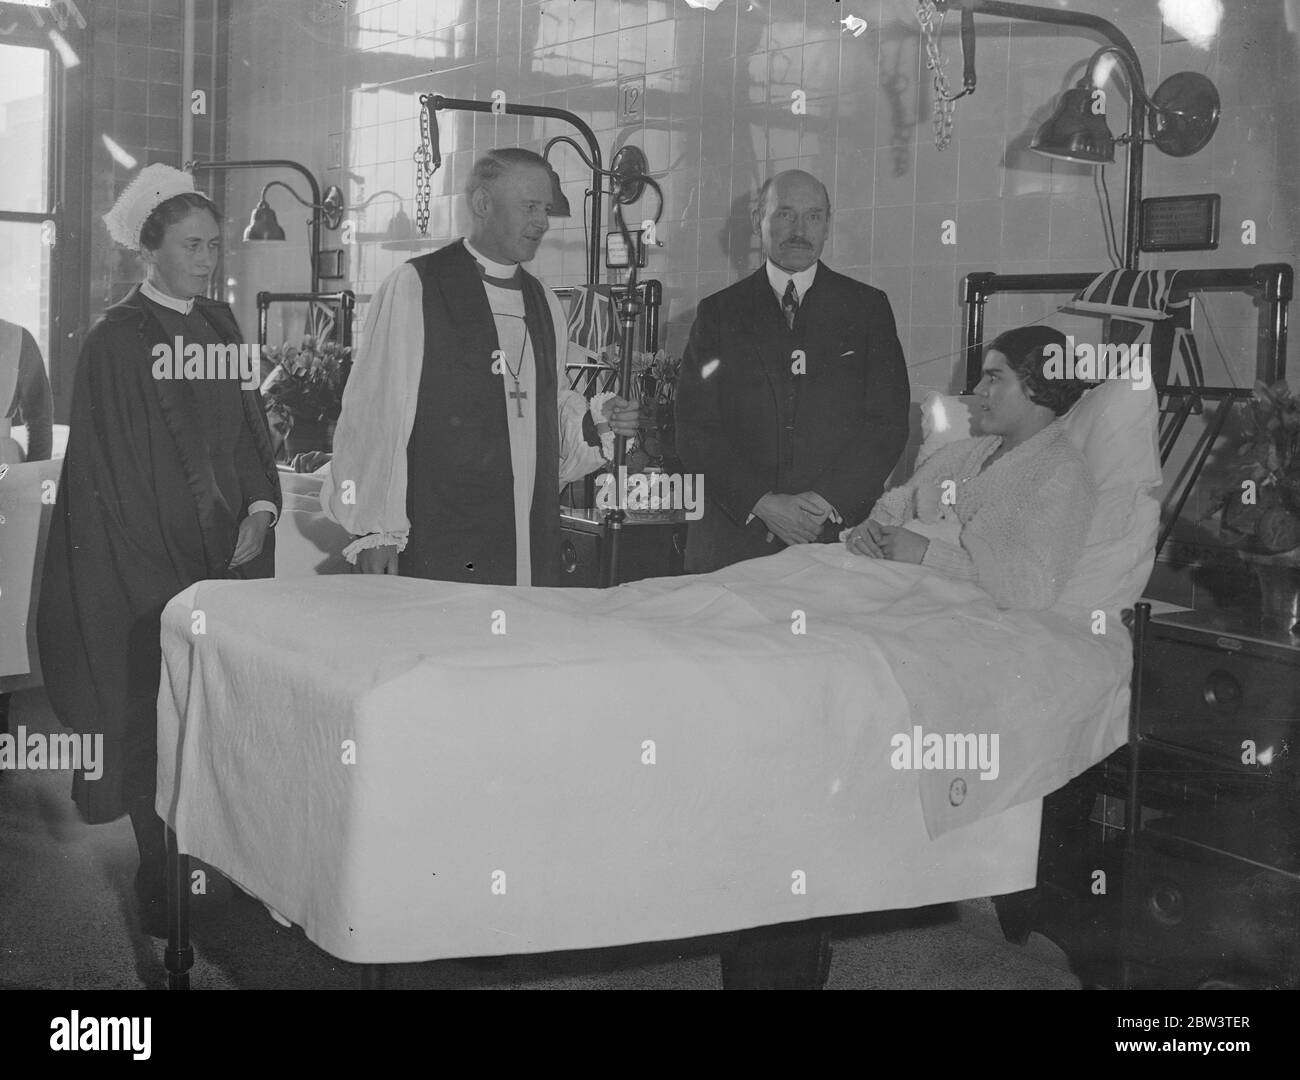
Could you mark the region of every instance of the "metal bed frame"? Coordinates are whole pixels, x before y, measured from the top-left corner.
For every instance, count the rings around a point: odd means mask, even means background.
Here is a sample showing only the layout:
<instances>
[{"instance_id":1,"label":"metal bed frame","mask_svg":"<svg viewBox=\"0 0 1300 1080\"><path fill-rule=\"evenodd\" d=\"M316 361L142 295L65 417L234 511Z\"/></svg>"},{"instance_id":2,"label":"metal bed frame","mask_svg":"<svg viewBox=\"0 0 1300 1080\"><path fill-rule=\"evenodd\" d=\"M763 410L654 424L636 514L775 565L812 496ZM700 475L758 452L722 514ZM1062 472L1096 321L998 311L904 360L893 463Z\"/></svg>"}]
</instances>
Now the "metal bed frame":
<instances>
[{"instance_id":1,"label":"metal bed frame","mask_svg":"<svg viewBox=\"0 0 1300 1080\"><path fill-rule=\"evenodd\" d=\"M1189 271L1178 283L1189 290L1233 289L1259 292L1265 304L1266 329L1256 374L1269 383L1284 375L1288 302L1292 294L1293 270L1287 264L1265 264L1247 269ZM989 296L1002 292L1061 292L1081 290L1094 279L1091 274L1003 275L974 273L965 278L965 374L968 393L979 379L984 327L984 306ZM1137 858L1141 764L1141 715L1145 643L1151 616L1151 604L1139 601L1124 617L1131 634L1134 661L1131 682L1128 745L1116 753L1125 755L1124 865L1132 866ZM178 850L175 832L167 828L168 936L164 957L169 989L189 990L189 973L195 959L189 932L189 856ZM1164 464L1189 414L1203 410L1205 401L1228 401L1250 393L1234 389L1207 387L1163 387L1161 394L1178 405L1173 411L1175 433L1161 453ZM1007 937L1028 926L1025 893L993 898ZM1198 446L1196 465L1171 517L1175 521L1229 411L1221 408L1207 430L1214 432L1203 447ZM361 987L382 988L386 981L384 965L362 965ZM657 307L644 326L646 349L653 350L658 344ZM586 377L589 385L605 369L600 365L577 365L571 386ZM1130 964L1121 958L1117 981L1119 988L1130 986ZM1135 880L1127 870L1124 881Z\"/></svg>"},{"instance_id":2,"label":"metal bed frame","mask_svg":"<svg viewBox=\"0 0 1300 1080\"><path fill-rule=\"evenodd\" d=\"M261 291L257 294L258 330L258 342L261 347L266 345L270 306L274 303L329 303L337 305L338 315L335 338L341 346L352 345L352 333L356 296L351 289L336 292L318 292L284 293Z\"/></svg>"},{"instance_id":3,"label":"metal bed frame","mask_svg":"<svg viewBox=\"0 0 1300 1080\"><path fill-rule=\"evenodd\" d=\"M1289 302L1293 296L1294 270L1286 263L1267 263L1245 268L1188 270L1179 272L1176 284L1179 292L1240 291L1257 295L1262 303L1260 336L1261 344L1256 360L1256 379L1271 384L1285 375ZM1189 468L1169 486L1162 509L1168 510L1157 541L1157 558L1166 543L1230 415L1232 402L1250 400L1252 389L1197 385L1160 386L1162 425L1160 440L1161 464L1165 466L1191 414L1203 415L1207 401L1221 403L1194 445ZM970 394L980 378L985 320L984 308L989 297L1000 293L1075 293L1087 287L1096 276L1088 273L1009 275L978 272L967 275L963 283L965 375L965 393Z\"/></svg>"},{"instance_id":4,"label":"metal bed frame","mask_svg":"<svg viewBox=\"0 0 1300 1080\"><path fill-rule=\"evenodd\" d=\"M1262 303L1259 351L1256 360L1256 379L1271 384L1285 376L1288 306L1293 294L1294 269L1286 263L1268 263L1245 268L1181 270L1176 282L1179 292L1212 291L1242 291L1256 295ZM1230 414L1232 402L1251 399L1252 390L1233 387L1178 385L1158 387L1161 416L1169 421L1161 428L1160 459L1165 466L1190 414L1203 414L1207 402L1221 403L1193 447L1191 462L1164 500L1165 521L1157 538L1156 557L1169 537ZM1141 716L1146 638L1151 617L1151 603L1140 602L1124 616L1132 638L1133 656L1128 743L1114 754L1124 785L1124 887L1136 880L1137 836L1141 818L1140 791L1142 753ZM989 297L1000 293L1076 293L1090 285L1096 275L1085 273L1014 275L976 272L964 278L963 295L964 313L965 393L971 393L981 376L985 305ZM1033 889L1025 893L993 898L1007 939L1023 940L1032 928ZM1134 972L1122 949L1118 950L1117 989L1129 989ZM1132 906L1122 897L1121 919L1127 919ZM1045 818L1054 812L1044 800ZM1040 879L1044 853L1040 845ZM1106 761L1093 768L1105 769Z\"/></svg>"}]
</instances>

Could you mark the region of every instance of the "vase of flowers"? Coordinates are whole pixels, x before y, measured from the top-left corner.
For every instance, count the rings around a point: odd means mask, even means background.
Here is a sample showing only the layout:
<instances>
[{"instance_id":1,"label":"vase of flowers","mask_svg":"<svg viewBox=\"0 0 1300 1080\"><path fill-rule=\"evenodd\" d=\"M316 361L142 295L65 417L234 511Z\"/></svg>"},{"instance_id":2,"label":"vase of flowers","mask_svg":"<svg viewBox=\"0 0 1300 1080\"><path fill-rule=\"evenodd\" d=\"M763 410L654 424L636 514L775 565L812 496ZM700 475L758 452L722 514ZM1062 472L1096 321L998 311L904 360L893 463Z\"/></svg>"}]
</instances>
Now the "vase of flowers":
<instances>
[{"instance_id":1,"label":"vase of flowers","mask_svg":"<svg viewBox=\"0 0 1300 1080\"><path fill-rule=\"evenodd\" d=\"M276 365L262 385L262 392L277 429L285 431L285 450L290 458L300 453L319 450L332 451L333 432L341 410L342 397L352 362L350 347L306 336L298 347L290 343L263 348L262 355Z\"/></svg>"},{"instance_id":2,"label":"vase of flowers","mask_svg":"<svg viewBox=\"0 0 1300 1080\"><path fill-rule=\"evenodd\" d=\"M1241 556L1252 567L1261 589L1261 622L1265 628L1295 632L1300 621L1300 403L1284 380L1270 386L1258 381L1241 427L1236 482L1217 494L1209 513L1219 515L1221 529Z\"/></svg>"}]
</instances>

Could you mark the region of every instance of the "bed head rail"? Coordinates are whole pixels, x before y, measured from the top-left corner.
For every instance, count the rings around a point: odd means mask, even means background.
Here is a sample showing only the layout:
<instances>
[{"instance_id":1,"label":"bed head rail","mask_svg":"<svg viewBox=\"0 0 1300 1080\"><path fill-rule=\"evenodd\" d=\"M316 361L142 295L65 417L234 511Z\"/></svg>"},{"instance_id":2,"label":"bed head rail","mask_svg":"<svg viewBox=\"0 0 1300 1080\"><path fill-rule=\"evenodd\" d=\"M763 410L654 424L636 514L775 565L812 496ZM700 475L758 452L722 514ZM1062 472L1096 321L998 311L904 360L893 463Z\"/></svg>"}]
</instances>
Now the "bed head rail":
<instances>
[{"instance_id":1,"label":"bed head rail","mask_svg":"<svg viewBox=\"0 0 1300 1080\"><path fill-rule=\"evenodd\" d=\"M1158 385L1161 412L1159 437L1161 465L1166 465L1190 415L1203 413L1208 402L1219 404L1193 447L1188 463L1165 489L1163 521L1156 545L1157 557L1173 531L1236 401L1250 400L1251 388L1200 385ZM1180 270L1177 279L1178 292L1239 291L1258 296L1262 306L1255 378L1269 384L1285 377L1289 301L1293 294L1294 269L1286 263L1269 263L1243 268ZM981 377L984 324L984 306L990 296L1000 293L1079 293L1096 278L1088 273L1005 275L977 271L966 276L963 286L966 393L971 393Z\"/></svg>"},{"instance_id":2,"label":"bed head rail","mask_svg":"<svg viewBox=\"0 0 1300 1080\"><path fill-rule=\"evenodd\" d=\"M352 289L333 292L280 293L260 291L256 298L258 317L258 342L263 348L267 345L269 310L274 303L304 303L308 305L308 326L312 328L313 336L319 336L351 347L356 296Z\"/></svg>"},{"instance_id":3,"label":"bed head rail","mask_svg":"<svg viewBox=\"0 0 1300 1080\"><path fill-rule=\"evenodd\" d=\"M1240 291L1258 295L1265 307L1261 315L1261 337L1263 346L1257 358L1257 378L1270 384L1285 375L1287 336L1287 308L1293 294L1294 269L1286 263L1267 263L1245 268L1179 270L1177 288L1184 292ZM1000 275L990 272L975 272L967 275L963 282L965 375L965 392L970 393L979 381L984 332L984 306L990 296L1001 293L1077 293L1089 285L1097 275L1082 273Z\"/></svg>"}]
</instances>

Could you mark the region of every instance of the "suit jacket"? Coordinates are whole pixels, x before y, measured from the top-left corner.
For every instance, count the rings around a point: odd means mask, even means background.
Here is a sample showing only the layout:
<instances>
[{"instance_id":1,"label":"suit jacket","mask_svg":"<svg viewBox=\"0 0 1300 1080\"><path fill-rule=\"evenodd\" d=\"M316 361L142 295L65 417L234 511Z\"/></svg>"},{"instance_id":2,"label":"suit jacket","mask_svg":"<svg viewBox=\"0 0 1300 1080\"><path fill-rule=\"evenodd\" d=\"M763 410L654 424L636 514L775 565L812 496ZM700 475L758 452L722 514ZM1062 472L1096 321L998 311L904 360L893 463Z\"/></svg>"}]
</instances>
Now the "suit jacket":
<instances>
[{"instance_id":1,"label":"suit jacket","mask_svg":"<svg viewBox=\"0 0 1300 1080\"><path fill-rule=\"evenodd\" d=\"M837 509L846 528L863 520L881 492L906 442L910 396L908 378L892 312L886 294L819 264L814 283L802 300L791 331L763 266L751 276L701 301L683 360L676 405L677 443L684 468L704 475L704 513L688 530L686 571L704 572L783 549L781 540L765 541L767 529L762 520L745 521L763 494L816 491ZM819 540L834 541L840 528L828 521Z\"/></svg>"}]
</instances>

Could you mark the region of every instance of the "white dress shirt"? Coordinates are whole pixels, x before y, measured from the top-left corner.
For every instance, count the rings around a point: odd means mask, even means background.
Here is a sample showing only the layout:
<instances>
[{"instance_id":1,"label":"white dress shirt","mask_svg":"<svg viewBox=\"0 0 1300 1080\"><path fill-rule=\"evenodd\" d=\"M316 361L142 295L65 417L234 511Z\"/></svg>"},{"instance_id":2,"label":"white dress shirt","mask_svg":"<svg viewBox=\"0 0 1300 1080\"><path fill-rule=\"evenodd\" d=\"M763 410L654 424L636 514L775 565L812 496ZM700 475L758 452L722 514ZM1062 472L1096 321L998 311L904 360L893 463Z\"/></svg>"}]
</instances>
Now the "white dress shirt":
<instances>
[{"instance_id":1,"label":"white dress shirt","mask_svg":"<svg viewBox=\"0 0 1300 1080\"><path fill-rule=\"evenodd\" d=\"M768 279L777 297L779 303L783 300L788 283L794 281L798 303L802 303L804 298L814 282L818 266L816 261L809 267L794 273L784 270L768 258L766 265Z\"/></svg>"},{"instance_id":2,"label":"white dress shirt","mask_svg":"<svg viewBox=\"0 0 1300 1080\"><path fill-rule=\"evenodd\" d=\"M797 303L801 304L815 279L819 263L815 261L808 267L803 270L792 273L778 266L769 258L766 262L765 266L769 282L777 297L779 304L783 303L785 293L789 282L793 280L795 288ZM840 520L838 512L832 509L831 519L839 524ZM746 525L753 521L756 515L751 511L746 520ZM774 537L768 532L767 537L769 541Z\"/></svg>"}]
</instances>

